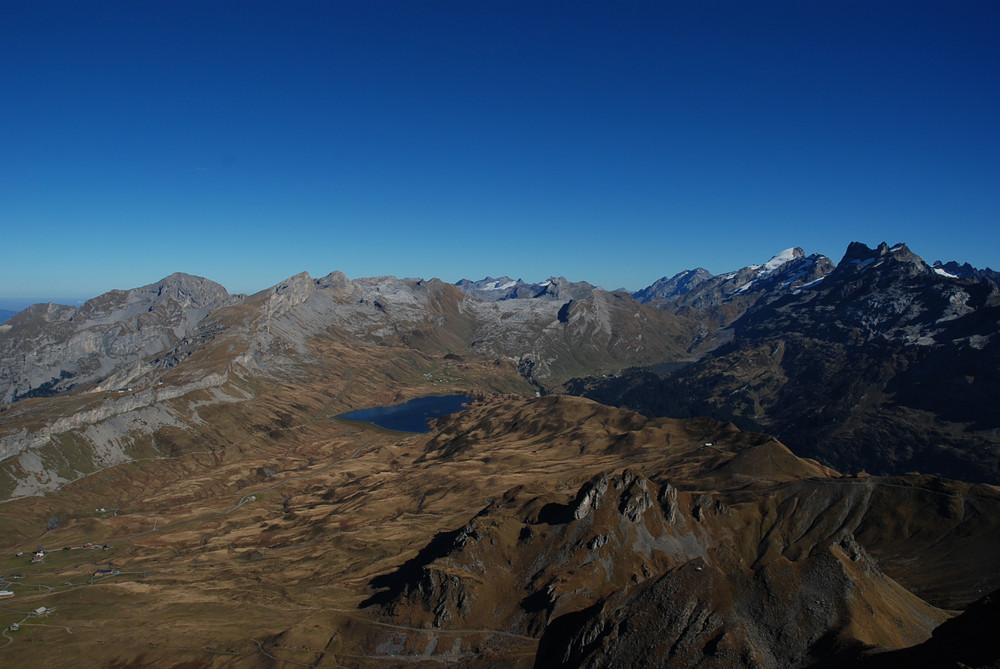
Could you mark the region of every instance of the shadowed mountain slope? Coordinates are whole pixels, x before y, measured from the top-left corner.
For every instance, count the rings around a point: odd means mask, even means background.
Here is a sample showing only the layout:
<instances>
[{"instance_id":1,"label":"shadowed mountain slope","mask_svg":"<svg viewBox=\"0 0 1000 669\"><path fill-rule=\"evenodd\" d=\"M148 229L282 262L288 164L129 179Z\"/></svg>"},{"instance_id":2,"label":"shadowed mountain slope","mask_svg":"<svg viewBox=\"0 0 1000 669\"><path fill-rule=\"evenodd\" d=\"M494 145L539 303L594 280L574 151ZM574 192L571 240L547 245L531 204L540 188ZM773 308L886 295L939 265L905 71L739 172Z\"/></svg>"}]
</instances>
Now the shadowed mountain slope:
<instances>
[{"instance_id":1,"label":"shadowed mountain slope","mask_svg":"<svg viewBox=\"0 0 1000 669\"><path fill-rule=\"evenodd\" d=\"M843 470L899 473L915 470L978 481L1000 482L998 419L993 400L1000 392L1000 293L993 281L953 278L935 272L903 245L873 249L853 243L836 269L817 282L756 305L726 328L728 341L689 366L662 375L651 370L631 370L616 377L580 379L567 384L567 390L607 403L627 406L650 415L686 416L703 414L772 433L797 452Z\"/></svg>"},{"instance_id":2,"label":"shadowed mountain slope","mask_svg":"<svg viewBox=\"0 0 1000 669\"><path fill-rule=\"evenodd\" d=\"M396 571L371 580L375 593L361 606L376 607L404 627L438 629L492 629L540 639L535 666L809 666L838 657L844 660L873 649L921 643L947 615L920 597L948 607L961 607L998 581L982 563L973 569L971 559L995 561L1000 496L993 487L924 480L845 477L794 456L777 441L710 422L653 420L565 398L546 398L523 404L481 407L441 420L423 458L430 464L472 459L504 467L516 451L543 461L566 449L578 459L581 475L598 470L578 488L560 492L527 484L509 488L464 525L442 533ZM611 455L627 468L600 471L600 462ZM920 555L925 571L893 556Z\"/></svg>"}]
</instances>

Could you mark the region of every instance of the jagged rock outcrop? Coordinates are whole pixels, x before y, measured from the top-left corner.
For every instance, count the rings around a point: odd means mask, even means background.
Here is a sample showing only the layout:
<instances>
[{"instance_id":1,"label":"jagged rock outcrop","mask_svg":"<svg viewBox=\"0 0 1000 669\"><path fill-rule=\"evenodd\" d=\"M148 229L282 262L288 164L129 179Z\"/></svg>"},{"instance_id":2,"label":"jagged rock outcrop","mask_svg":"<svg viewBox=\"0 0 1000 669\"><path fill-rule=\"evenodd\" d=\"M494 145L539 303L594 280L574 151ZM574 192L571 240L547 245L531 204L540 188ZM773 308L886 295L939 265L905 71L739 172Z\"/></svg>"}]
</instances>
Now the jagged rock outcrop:
<instances>
[{"instance_id":1,"label":"jagged rock outcrop","mask_svg":"<svg viewBox=\"0 0 1000 669\"><path fill-rule=\"evenodd\" d=\"M846 662L865 649L907 646L922 642L949 615L918 598L885 573L858 536L871 540L869 525L893 491L853 481L800 483L772 490L768 501L724 490L711 495L680 492L667 481L658 485L635 470L598 474L564 504L539 500L514 489L483 510L462 528L442 535L396 573L375 579L372 586L385 589L366 601L402 625L415 627L496 629L541 636L535 666L799 667L839 657ZM878 551L894 539L884 535L874 545Z\"/></svg>"}]
</instances>

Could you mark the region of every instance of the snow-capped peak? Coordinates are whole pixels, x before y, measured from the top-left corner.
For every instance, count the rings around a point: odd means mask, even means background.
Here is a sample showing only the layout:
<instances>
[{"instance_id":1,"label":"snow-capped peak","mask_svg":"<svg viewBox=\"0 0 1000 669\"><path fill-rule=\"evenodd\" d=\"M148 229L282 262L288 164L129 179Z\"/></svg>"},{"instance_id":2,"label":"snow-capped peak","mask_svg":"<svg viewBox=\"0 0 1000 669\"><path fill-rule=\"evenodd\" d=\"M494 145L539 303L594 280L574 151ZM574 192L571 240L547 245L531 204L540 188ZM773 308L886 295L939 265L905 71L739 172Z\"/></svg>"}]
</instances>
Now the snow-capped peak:
<instances>
[{"instance_id":1,"label":"snow-capped peak","mask_svg":"<svg viewBox=\"0 0 1000 669\"><path fill-rule=\"evenodd\" d=\"M736 293L745 293L754 285L757 280L767 277L786 264L794 260L804 257L804 251L797 247L793 247L780 252L775 255L763 265L750 265L744 269L749 270L754 272L753 277L746 283L737 288Z\"/></svg>"},{"instance_id":2,"label":"snow-capped peak","mask_svg":"<svg viewBox=\"0 0 1000 669\"><path fill-rule=\"evenodd\" d=\"M783 265L803 255L802 251L796 247L792 247L784 250L774 256L763 265L763 273L769 273L777 269Z\"/></svg>"}]
</instances>

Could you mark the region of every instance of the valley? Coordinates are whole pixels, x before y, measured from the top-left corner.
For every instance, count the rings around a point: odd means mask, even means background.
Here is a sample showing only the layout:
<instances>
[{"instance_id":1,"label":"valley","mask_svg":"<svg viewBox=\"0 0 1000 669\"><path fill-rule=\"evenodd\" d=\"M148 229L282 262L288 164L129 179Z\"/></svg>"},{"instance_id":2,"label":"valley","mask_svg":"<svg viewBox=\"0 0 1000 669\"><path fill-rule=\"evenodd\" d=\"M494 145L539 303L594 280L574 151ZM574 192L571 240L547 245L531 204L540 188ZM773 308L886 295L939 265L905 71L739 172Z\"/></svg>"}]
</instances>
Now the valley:
<instances>
[{"instance_id":1,"label":"valley","mask_svg":"<svg viewBox=\"0 0 1000 669\"><path fill-rule=\"evenodd\" d=\"M832 630L845 652L858 644L897 646L921 642L936 625L1000 582L991 538L998 532L1000 494L994 488L916 478L882 479L845 477L794 456L772 439L709 421L654 421L575 398L494 396L441 421L432 434L406 436L333 419L327 406L294 417L290 425L224 453L196 452L173 459L138 462L95 473L50 495L5 503L1 574L12 582L16 595L0 607L5 626L43 605L50 612L24 620L2 652L12 663L56 662L72 653L86 666L252 666L272 659L293 666L407 665L416 656L434 664L534 663L541 642L547 649L562 618L617 592L618 596L709 569L713 579L724 573L765 574L772 596L796 597L782 573L810 568L811 561L860 559L869 576L845 594L818 584L817 597L845 597L846 619L827 621L831 629L807 630L813 642ZM595 518L572 516L582 488L609 475L608 491L630 476L650 496L631 511L624 502L593 503ZM413 589L427 574L457 574L467 601L442 591ZM636 522L623 519L621 509L646 523L650 547L624 533ZM275 407L291 398L278 389L258 398ZM858 606L873 606L880 623L856 619ZM593 568L610 559L614 574L594 581ZM671 548L667 518L672 512L680 543ZM47 551L43 562L28 565L28 556L41 545ZM718 541L738 525L747 538ZM526 561L550 565L532 578ZM114 574L95 578L98 569L114 569ZM604 536L596 551L586 548Z\"/></svg>"},{"instance_id":2,"label":"valley","mask_svg":"<svg viewBox=\"0 0 1000 669\"><path fill-rule=\"evenodd\" d=\"M159 284L103 296L80 308L34 307L5 323L0 342L4 403L0 412L0 588L0 661L11 666L174 667L560 666L799 667L890 662L891 651L929 644L938 657L959 663L972 646L942 643L935 630L961 635L1000 588L1000 510L995 413L998 290L991 277L945 277L904 248L851 246L839 265L793 248L762 264L717 277L693 270L631 295L555 278L539 285L492 278L457 286L435 280L296 276L254 296L231 296L207 280L175 274ZM338 417L352 411L448 394L468 397L468 408L436 419L426 434L395 432Z\"/></svg>"}]
</instances>

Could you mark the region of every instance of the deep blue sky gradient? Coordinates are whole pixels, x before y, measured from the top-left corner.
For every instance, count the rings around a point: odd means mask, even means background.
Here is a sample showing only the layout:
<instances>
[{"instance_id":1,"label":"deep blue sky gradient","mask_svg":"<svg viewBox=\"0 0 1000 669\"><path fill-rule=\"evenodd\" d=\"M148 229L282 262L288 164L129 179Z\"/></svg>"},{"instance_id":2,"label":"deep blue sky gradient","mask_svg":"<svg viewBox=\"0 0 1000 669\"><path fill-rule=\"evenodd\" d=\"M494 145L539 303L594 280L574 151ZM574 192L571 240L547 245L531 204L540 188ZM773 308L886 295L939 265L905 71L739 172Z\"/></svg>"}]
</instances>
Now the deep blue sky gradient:
<instances>
[{"instance_id":1,"label":"deep blue sky gradient","mask_svg":"<svg viewBox=\"0 0 1000 669\"><path fill-rule=\"evenodd\" d=\"M299 272L438 277L447 281L505 274L534 282L553 275L633 290L697 265L718 273L756 262L795 244L838 260L850 241L905 243L926 258L1000 266L1000 4L993 2L722 2L332 1L64 2L5 0L0 9L0 297L90 297L111 289L149 284L177 270L207 276L235 292L256 292Z\"/></svg>"}]
</instances>

